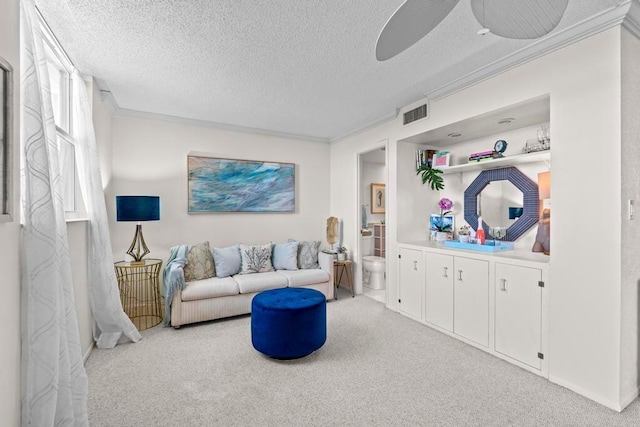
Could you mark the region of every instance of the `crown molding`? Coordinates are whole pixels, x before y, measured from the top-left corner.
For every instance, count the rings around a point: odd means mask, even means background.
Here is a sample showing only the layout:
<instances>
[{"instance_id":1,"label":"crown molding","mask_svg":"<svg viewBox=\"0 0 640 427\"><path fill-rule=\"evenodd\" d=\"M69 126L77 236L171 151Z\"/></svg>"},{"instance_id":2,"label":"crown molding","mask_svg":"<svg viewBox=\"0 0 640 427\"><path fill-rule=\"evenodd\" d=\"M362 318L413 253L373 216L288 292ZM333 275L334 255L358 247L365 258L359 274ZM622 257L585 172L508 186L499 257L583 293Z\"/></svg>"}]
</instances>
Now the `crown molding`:
<instances>
[{"instance_id":1,"label":"crown molding","mask_svg":"<svg viewBox=\"0 0 640 427\"><path fill-rule=\"evenodd\" d=\"M397 112L399 109L393 111L385 114L362 125L358 127L354 128L336 136L329 139L329 142L332 143L340 141L357 134L365 131L369 129L373 128L397 118Z\"/></svg>"},{"instance_id":2,"label":"crown molding","mask_svg":"<svg viewBox=\"0 0 640 427\"><path fill-rule=\"evenodd\" d=\"M301 140L310 142L329 143L329 138L325 138L281 132L235 125L181 117L121 108L119 107L115 98L110 91L100 90L101 98L107 109L114 117L123 117L138 118L150 120L155 120L180 124L194 126L210 128L220 130L255 134L280 138Z\"/></svg>"},{"instance_id":3,"label":"crown molding","mask_svg":"<svg viewBox=\"0 0 640 427\"><path fill-rule=\"evenodd\" d=\"M639 0L623 0L615 6L600 13L551 35L540 39L529 45L504 57L423 95L434 100L438 100L499 74L546 55L554 51L575 43L579 41L626 22L630 6L634 11L628 25L635 25L636 29L640 29L635 23L639 22L637 9Z\"/></svg>"},{"instance_id":4,"label":"crown molding","mask_svg":"<svg viewBox=\"0 0 640 427\"><path fill-rule=\"evenodd\" d=\"M635 37L640 39L640 0L631 0L631 5L629 11L625 17L623 21L623 27L632 33Z\"/></svg>"},{"instance_id":5,"label":"crown molding","mask_svg":"<svg viewBox=\"0 0 640 427\"><path fill-rule=\"evenodd\" d=\"M115 98L110 91L104 90L100 90L100 94L101 100L105 106L108 111L113 115L120 109Z\"/></svg>"}]
</instances>

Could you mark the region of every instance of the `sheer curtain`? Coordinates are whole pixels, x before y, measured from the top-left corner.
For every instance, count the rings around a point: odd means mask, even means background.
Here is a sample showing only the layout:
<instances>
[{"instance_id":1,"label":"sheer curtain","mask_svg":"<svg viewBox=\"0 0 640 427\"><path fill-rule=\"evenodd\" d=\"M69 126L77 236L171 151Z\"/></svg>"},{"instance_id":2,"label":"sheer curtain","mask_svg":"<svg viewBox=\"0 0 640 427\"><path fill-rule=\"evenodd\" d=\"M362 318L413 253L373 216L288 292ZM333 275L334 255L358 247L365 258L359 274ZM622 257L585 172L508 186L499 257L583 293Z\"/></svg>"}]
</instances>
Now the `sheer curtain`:
<instances>
[{"instance_id":1,"label":"sheer curtain","mask_svg":"<svg viewBox=\"0 0 640 427\"><path fill-rule=\"evenodd\" d=\"M22 426L88 425L86 401L87 397L87 379L82 359L63 206L61 194L61 185L56 138L47 71L42 40L34 35L35 22L35 8L32 0L22 0L21 5L21 182L23 233L22 267L21 277L22 285L21 335L22 349Z\"/></svg>"},{"instance_id":2,"label":"sheer curtain","mask_svg":"<svg viewBox=\"0 0 640 427\"><path fill-rule=\"evenodd\" d=\"M89 295L94 320L94 338L99 348L113 348L119 341L128 340L136 342L142 337L122 308L114 269L108 222L91 111L83 78L74 71L73 80L74 135L76 139L76 148L80 186L89 219L90 238L89 247L89 276L90 282Z\"/></svg>"}]
</instances>

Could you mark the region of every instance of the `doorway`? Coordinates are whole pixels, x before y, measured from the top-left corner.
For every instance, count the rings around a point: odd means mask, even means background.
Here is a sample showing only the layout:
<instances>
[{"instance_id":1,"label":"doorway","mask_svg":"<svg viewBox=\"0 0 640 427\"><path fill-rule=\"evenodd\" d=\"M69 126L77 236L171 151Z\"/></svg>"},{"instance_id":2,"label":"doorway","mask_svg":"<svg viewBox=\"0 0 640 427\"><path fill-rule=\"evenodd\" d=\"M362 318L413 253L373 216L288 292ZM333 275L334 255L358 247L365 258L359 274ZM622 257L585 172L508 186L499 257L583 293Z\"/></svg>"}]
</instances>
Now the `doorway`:
<instances>
[{"instance_id":1,"label":"doorway","mask_svg":"<svg viewBox=\"0 0 640 427\"><path fill-rule=\"evenodd\" d=\"M357 263L358 267L355 276L363 295L374 299L386 305L386 273L387 269L386 262L387 220L387 204L386 200L388 176L386 143L375 148L358 154L358 224L360 225L358 258Z\"/></svg>"}]
</instances>

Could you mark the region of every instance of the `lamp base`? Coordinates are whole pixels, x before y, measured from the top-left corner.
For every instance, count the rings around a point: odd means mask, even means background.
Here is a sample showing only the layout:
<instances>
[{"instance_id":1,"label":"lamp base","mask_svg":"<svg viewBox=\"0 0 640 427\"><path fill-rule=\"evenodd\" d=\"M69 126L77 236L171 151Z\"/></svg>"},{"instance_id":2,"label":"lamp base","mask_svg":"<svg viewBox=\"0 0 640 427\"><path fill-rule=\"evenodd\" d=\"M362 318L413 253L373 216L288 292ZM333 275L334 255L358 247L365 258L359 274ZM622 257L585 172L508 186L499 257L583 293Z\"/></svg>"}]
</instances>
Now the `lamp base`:
<instances>
[{"instance_id":1,"label":"lamp base","mask_svg":"<svg viewBox=\"0 0 640 427\"><path fill-rule=\"evenodd\" d=\"M138 223L136 227L136 231L132 242L127 252L126 253L132 257L134 261L131 262L131 265L144 264L142 258L150 252L144 240L142 232L142 224Z\"/></svg>"}]
</instances>

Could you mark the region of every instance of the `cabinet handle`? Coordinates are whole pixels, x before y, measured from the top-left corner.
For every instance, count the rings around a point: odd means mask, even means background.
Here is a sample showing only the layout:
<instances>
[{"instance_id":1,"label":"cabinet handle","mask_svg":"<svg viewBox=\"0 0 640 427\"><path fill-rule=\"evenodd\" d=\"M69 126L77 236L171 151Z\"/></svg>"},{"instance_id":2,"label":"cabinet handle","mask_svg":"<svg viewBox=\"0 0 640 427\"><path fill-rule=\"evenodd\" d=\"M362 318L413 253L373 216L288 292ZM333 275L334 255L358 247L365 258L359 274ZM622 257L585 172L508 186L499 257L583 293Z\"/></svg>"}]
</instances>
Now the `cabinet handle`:
<instances>
[{"instance_id":1,"label":"cabinet handle","mask_svg":"<svg viewBox=\"0 0 640 427\"><path fill-rule=\"evenodd\" d=\"M414 263L414 270L417 270L417 261L413 261Z\"/></svg>"},{"instance_id":2,"label":"cabinet handle","mask_svg":"<svg viewBox=\"0 0 640 427\"><path fill-rule=\"evenodd\" d=\"M443 267L443 277L448 278L448 267L444 266L446 267Z\"/></svg>"},{"instance_id":3,"label":"cabinet handle","mask_svg":"<svg viewBox=\"0 0 640 427\"><path fill-rule=\"evenodd\" d=\"M458 270L458 280L460 281L464 280L462 278L462 270Z\"/></svg>"},{"instance_id":4,"label":"cabinet handle","mask_svg":"<svg viewBox=\"0 0 640 427\"><path fill-rule=\"evenodd\" d=\"M505 279L500 279L501 285L501 291L508 292L507 285L507 280Z\"/></svg>"}]
</instances>

